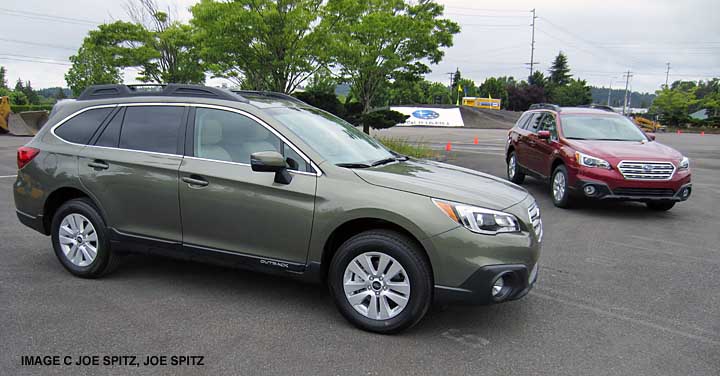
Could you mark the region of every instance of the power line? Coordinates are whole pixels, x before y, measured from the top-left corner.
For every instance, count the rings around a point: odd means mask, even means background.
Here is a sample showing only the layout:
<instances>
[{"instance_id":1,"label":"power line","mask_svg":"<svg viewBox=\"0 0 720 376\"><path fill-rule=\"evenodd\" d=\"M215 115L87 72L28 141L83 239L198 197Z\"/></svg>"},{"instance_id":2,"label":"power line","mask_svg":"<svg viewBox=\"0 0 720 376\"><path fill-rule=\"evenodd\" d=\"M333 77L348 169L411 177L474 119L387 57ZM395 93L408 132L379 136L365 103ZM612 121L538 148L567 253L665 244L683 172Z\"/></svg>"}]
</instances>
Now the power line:
<instances>
[{"instance_id":1,"label":"power line","mask_svg":"<svg viewBox=\"0 0 720 376\"><path fill-rule=\"evenodd\" d=\"M21 58L5 57L1 55L0 56L0 60L5 60L16 61L27 62L40 63L58 65L62 65L67 66L72 65L71 63L67 63L54 61L46 61L31 59Z\"/></svg>"},{"instance_id":2,"label":"power line","mask_svg":"<svg viewBox=\"0 0 720 376\"><path fill-rule=\"evenodd\" d=\"M21 44L33 45L38 46L54 48L59 49L64 49L68 50L77 51L77 48L67 46L63 46L54 44L43 43L37 42L24 41L20 40L4 38L0 38L0 41L4 41L12 43Z\"/></svg>"},{"instance_id":3,"label":"power line","mask_svg":"<svg viewBox=\"0 0 720 376\"><path fill-rule=\"evenodd\" d=\"M69 22L86 24L91 25L98 25L104 23L90 20L77 18L67 17L50 14L17 10L6 8L0 8L0 13L11 14L24 17L31 18L43 18L51 21L64 22Z\"/></svg>"},{"instance_id":4,"label":"power line","mask_svg":"<svg viewBox=\"0 0 720 376\"><path fill-rule=\"evenodd\" d=\"M492 12L496 12L500 13L509 12L513 13L514 12L522 12L526 13L530 10L518 9L502 9L482 8L462 7L450 6L446 6L446 8L452 9L456 9L465 11L469 10L471 11Z\"/></svg>"}]
</instances>

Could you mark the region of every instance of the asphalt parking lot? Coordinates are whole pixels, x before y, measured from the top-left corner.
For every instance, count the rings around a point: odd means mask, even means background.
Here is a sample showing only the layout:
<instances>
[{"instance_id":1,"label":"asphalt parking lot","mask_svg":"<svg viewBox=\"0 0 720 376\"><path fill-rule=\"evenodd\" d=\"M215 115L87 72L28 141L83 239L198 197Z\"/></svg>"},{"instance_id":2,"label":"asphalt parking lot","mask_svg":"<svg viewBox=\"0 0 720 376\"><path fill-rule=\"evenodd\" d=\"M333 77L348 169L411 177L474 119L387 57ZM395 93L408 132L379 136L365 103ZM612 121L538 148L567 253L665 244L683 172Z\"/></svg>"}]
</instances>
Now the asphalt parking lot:
<instances>
[{"instance_id":1,"label":"asphalt parking lot","mask_svg":"<svg viewBox=\"0 0 720 376\"><path fill-rule=\"evenodd\" d=\"M694 189L692 198L665 213L649 212L642 204L586 202L569 211L553 207L545 185L529 177L524 185L538 200L546 227L538 286L525 299L495 306L435 309L418 326L398 336L382 336L358 331L341 317L323 286L300 284L293 280L223 268L141 256L130 257L115 273L98 281L74 278L58 264L47 238L21 225L16 219L12 197L15 168L15 149L28 139L0 136L0 322L0 367L3 374L289 374L374 374L601 375L720 375L720 194L720 136L660 134L658 139L691 157ZM442 157L449 162L504 177L503 145L507 130L404 129L390 129L381 133L423 141L439 149L452 142L453 150ZM201 355L205 365L192 367L21 367L21 355L131 355Z\"/></svg>"}]
</instances>

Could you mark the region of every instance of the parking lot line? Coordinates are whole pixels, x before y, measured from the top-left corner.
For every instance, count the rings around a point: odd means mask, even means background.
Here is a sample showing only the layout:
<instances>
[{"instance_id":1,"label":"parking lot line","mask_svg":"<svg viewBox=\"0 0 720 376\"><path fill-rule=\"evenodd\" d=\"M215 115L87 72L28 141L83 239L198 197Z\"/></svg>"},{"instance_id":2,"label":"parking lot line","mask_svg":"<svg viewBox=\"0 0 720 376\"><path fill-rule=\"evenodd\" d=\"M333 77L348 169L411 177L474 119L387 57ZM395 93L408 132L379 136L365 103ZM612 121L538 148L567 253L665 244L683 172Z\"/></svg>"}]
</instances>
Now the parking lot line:
<instances>
[{"instance_id":1,"label":"parking lot line","mask_svg":"<svg viewBox=\"0 0 720 376\"><path fill-rule=\"evenodd\" d=\"M17 176L18 175L3 175L5 176L0 176L0 178L13 178Z\"/></svg>"}]
</instances>

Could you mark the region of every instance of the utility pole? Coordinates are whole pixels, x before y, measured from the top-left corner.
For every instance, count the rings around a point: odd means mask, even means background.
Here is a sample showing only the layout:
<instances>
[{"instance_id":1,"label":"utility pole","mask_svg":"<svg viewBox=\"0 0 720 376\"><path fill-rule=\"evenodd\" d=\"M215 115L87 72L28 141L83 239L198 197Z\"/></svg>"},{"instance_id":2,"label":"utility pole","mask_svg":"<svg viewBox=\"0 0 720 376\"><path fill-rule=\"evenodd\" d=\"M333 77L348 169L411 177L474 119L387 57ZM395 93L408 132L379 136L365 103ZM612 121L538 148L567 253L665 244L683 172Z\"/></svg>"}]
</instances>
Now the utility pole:
<instances>
[{"instance_id":1,"label":"utility pole","mask_svg":"<svg viewBox=\"0 0 720 376\"><path fill-rule=\"evenodd\" d=\"M626 110L628 99L628 93L629 81L632 76L632 74L630 70L629 70L622 75L624 75L626 79L625 92L625 96L623 104L623 109L622 114L624 115L626 114Z\"/></svg>"},{"instance_id":2,"label":"utility pole","mask_svg":"<svg viewBox=\"0 0 720 376\"><path fill-rule=\"evenodd\" d=\"M528 82L533 73L533 66L538 63L534 63L534 54L535 36L534 38L535 32L535 21L538 17L536 15L536 11L534 7L531 11L532 15L532 24L530 25L532 28L531 49L531 55L530 62L526 64L529 65L530 74L529 77Z\"/></svg>"},{"instance_id":3,"label":"utility pole","mask_svg":"<svg viewBox=\"0 0 720 376\"><path fill-rule=\"evenodd\" d=\"M607 104L609 106L611 106L611 101L612 83L613 83L612 80L611 80L608 91L608 95ZM617 77L613 77L614 80Z\"/></svg>"},{"instance_id":4,"label":"utility pole","mask_svg":"<svg viewBox=\"0 0 720 376\"><path fill-rule=\"evenodd\" d=\"M448 73L445 73L449 75L450 85L450 89L452 90L453 85L453 81L455 72L446 72Z\"/></svg>"},{"instance_id":5,"label":"utility pole","mask_svg":"<svg viewBox=\"0 0 720 376\"><path fill-rule=\"evenodd\" d=\"M667 68L666 73L665 89L669 88L668 87L669 74L670 68L670 62L666 63Z\"/></svg>"}]
</instances>

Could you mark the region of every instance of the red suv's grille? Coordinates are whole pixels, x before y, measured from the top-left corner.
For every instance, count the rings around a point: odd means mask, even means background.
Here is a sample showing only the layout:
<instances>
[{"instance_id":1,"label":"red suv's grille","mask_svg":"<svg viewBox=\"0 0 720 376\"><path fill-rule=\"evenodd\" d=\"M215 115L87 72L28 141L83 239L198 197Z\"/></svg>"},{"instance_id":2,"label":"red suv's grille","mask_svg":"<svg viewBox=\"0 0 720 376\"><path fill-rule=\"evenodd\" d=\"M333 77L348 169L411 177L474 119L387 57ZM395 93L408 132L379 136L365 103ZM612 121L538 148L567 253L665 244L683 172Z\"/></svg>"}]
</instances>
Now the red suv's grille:
<instances>
[{"instance_id":1,"label":"red suv's grille","mask_svg":"<svg viewBox=\"0 0 720 376\"><path fill-rule=\"evenodd\" d=\"M675 193L672 189L652 188L617 188L613 190L614 194L619 196L650 197L672 197Z\"/></svg>"},{"instance_id":2,"label":"red suv's grille","mask_svg":"<svg viewBox=\"0 0 720 376\"><path fill-rule=\"evenodd\" d=\"M633 161L623 161L618 164L619 170L626 180L669 180L672 176L675 170L675 166L669 162L655 162Z\"/></svg>"}]
</instances>

